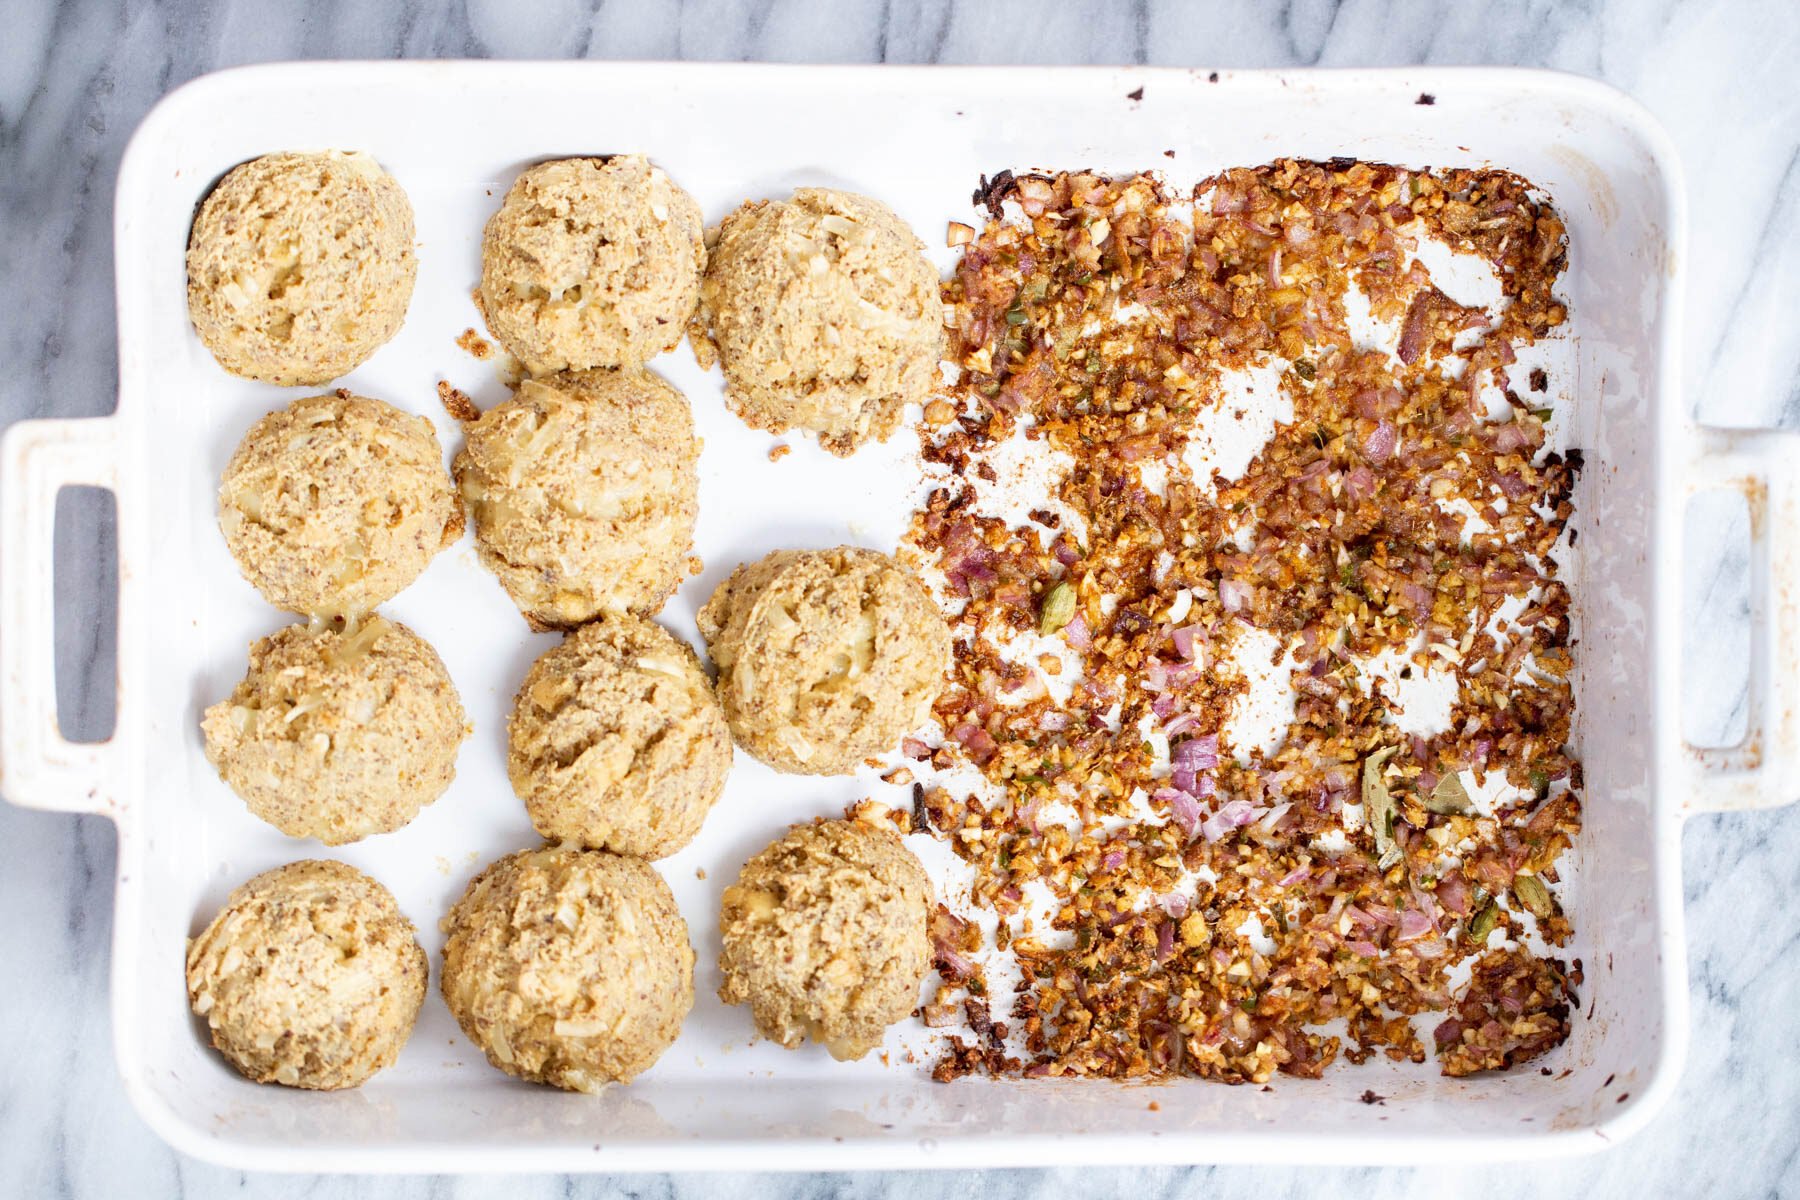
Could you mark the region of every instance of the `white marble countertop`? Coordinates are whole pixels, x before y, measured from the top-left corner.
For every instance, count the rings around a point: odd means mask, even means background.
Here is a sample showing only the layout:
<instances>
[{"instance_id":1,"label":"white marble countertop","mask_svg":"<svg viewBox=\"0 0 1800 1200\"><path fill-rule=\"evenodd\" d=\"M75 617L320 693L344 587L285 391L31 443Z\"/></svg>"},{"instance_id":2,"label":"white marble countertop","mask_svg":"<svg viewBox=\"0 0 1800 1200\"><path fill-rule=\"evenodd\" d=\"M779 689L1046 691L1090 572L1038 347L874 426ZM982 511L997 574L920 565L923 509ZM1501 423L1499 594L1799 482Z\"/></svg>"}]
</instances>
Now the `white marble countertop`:
<instances>
[{"instance_id":1,"label":"white marble countertop","mask_svg":"<svg viewBox=\"0 0 1800 1200\"><path fill-rule=\"evenodd\" d=\"M1245 67L1487 63L1550 67L1598 77L1640 98L1670 129L1688 170L1693 221L1685 348L1687 394L1700 417L1725 424L1800 424L1800 74L1800 13L1789 0L1676 0L1434 4L1013 0L578 0L304 4L21 0L6 6L0 49L0 272L8 291L0 335L0 424L31 415L96 415L111 410L115 379L110 200L123 144L147 108L170 87L224 65L303 57L595 57L927 62L1142 63ZM1563 1163L1449 1170L1160 1169L925 1175L468 1179L250 1177L183 1159L164 1147L131 1111L113 1069L106 1003L113 841L108 822L0 808L0 959L12 984L0 999L0 1196L273 1195L537 1196L1042 1195L1627 1196L1800 1194L1800 934L1790 897L1800 880L1800 810L1694 820L1684 844L1693 1027L1691 1056L1678 1093L1646 1132L1604 1155ZM1690 563L1689 732L1717 739L1739 714L1742 677L1714 665L1742 659L1746 646L1742 529L1711 510L1690 517L1709 556ZM105 728L111 717L94 666L108 616L93 601L92 545L109 534L98 512L76 503L62 543L57 651L65 681L64 725L77 734Z\"/></svg>"}]
</instances>

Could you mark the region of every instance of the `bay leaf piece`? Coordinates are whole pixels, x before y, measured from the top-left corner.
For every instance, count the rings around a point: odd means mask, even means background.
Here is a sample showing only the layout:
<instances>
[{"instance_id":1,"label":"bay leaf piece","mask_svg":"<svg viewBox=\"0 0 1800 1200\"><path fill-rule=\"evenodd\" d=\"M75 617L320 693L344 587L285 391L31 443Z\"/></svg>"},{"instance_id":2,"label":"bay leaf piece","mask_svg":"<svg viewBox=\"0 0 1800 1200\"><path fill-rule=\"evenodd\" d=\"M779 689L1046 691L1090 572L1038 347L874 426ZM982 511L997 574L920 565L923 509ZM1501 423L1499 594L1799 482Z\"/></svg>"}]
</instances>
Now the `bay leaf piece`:
<instances>
[{"instance_id":1,"label":"bay leaf piece","mask_svg":"<svg viewBox=\"0 0 1800 1200\"><path fill-rule=\"evenodd\" d=\"M1397 813L1397 806L1384 780L1382 771L1385 764L1396 752L1397 747L1386 747L1368 756L1363 763L1361 789L1364 818L1372 832L1377 850L1377 867L1384 871L1400 861L1403 855L1393 836L1393 826Z\"/></svg>"},{"instance_id":2,"label":"bay leaf piece","mask_svg":"<svg viewBox=\"0 0 1800 1200\"><path fill-rule=\"evenodd\" d=\"M1431 793L1421 803L1430 812L1441 815L1467 815L1473 811L1473 803L1461 779L1459 772L1450 772L1442 777Z\"/></svg>"}]
</instances>

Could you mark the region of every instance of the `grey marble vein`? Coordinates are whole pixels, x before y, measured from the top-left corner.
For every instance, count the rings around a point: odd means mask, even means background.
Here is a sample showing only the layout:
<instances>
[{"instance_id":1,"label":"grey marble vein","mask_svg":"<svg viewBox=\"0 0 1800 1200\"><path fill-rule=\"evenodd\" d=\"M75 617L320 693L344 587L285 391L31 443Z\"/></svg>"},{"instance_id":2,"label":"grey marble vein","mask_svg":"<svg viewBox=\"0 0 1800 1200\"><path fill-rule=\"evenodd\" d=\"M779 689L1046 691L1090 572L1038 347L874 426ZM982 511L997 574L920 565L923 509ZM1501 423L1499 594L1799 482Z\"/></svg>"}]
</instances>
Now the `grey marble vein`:
<instances>
[{"instance_id":1,"label":"grey marble vein","mask_svg":"<svg viewBox=\"0 0 1800 1200\"><path fill-rule=\"evenodd\" d=\"M1596 76L1637 96L1668 126L1686 163L1694 217L1683 381L1697 413L1719 423L1800 425L1800 75L1800 13L1789 0L1531 0L1506 4L1293 0L1286 3L1068 0L600 0L266 3L261 1L7 0L0 4L0 274L8 293L0 330L0 420L109 411L115 379L110 199L123 145L142 114L171 86L225 65L301 57L562 57L830 61L1210 64L1224 67L1490 63L1551 67ZM1800 882L1800 811L1698 819L1684 836L1694 1046L1678 1095L1647 1132L1604 1156L1567 1163L1437 1170L1160 1169L929 1175L396 1179L250 1177L184 1160L162 1146L130 1110L113 1071L106 1006L113 838L107 822L0 808L0 1104L0 1195L25 1197L286 1195L443 1197L1106 1196L1527 1196L1800 1195L1800 1003L1800 937L1789 898ZM95 553L110 554L111 526L92 497L72 501L60 536L58 657L65 679L63 721L78 736L103 735L112 718L104 680L111 613L95 599ZM1716 504L1689 517L1700 557L1688 565L1689 667L1726 660L1747 646L1741 517ZM1742 720L1742 676L1695 668L1685 724L1694 737L1725 741Z\"/></svg>"}]
</instances>

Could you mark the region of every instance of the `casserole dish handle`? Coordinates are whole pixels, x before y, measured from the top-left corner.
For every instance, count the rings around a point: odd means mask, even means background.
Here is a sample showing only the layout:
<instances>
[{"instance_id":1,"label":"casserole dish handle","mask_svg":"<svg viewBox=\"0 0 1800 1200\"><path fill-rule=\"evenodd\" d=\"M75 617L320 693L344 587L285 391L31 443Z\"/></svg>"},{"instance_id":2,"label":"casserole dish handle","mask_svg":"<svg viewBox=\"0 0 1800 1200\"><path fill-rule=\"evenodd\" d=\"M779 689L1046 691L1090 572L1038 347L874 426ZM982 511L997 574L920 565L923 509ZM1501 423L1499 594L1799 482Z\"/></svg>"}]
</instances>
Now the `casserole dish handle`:
<instances>
[{"instance_id":1,"label":"casserole dish handle","mask_svg":"<svg viewBox=\"0 0 1800 1200\"><path fill-rule=\"evenodd\" d=\"M115 799L111 766L117 751L116 741L76 744L63 738L56 717L53 575L55 506L59 490L68 485L91 485L117 491L116 418L69 420L30 420L14 423L0 442L0 792L15 805L59 811L111 813ZM125 714L118 714L114 729L122 726Z\"/></svg>"},{"instance_id":2,"label":"casserole dish handle","mask_svg":"<svg viewBox=\"0 0 1800 1200\"><path fill-rule=\"evenodd\" d=\"M1774 808L1800 799L1800 434L1768 430L1737 430L1703 426L1690 429L1692 451L1685 496L1718 489L1744 495L1749 515L1751 649L1747 690L1748 725L1743 740L1734 746L1711 748L1684 745L1687 779L1686 812Z\"/></svg>"}]
</instances>

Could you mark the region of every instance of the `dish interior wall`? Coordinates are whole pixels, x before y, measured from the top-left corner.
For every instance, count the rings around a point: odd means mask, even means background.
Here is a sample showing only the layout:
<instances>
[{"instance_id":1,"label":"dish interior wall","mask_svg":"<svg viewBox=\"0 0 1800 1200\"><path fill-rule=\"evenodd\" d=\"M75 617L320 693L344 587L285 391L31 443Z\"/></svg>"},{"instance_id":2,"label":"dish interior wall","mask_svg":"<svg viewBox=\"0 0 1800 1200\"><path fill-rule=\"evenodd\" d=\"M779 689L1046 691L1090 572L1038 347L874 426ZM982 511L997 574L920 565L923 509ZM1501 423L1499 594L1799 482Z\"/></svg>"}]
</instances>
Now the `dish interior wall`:
<instances>
[{"instance_id":1,"label":"dish interior wall","mask_svg":"<svg viewBox=\"0 0 1800 1200\"><path fill-rule=\"evenodd\" d=\"M1161 72L757 72L744 67L338 67L225 76L178 95L145 127L120 197L122 412L146 510L125 553L147 648L120 710L134 725L143 788L125 806L116 974L121 1064L133 1087L192 1129L240 1147L645 1143L971 1137L1028 1133L1474 1137L1593 1126L1614 1115L1618 1095L1646 1087L1666 1048L1657 831L1668 823L1654 802L1656 612L1653 596L1659 323L1667 259L1665 178L1631 124L1562 96L1444 87L1427 109L1401 81ZM503 775L504 712L527 664L553 640L530 633L464 540L383 611L410 624L442 652L476 726L451 790L404 831L336 851L288 840L247 815L202 757L197 716L241 677L246 643L284 623L237 576L213 521L216 479L252 419L302 393L228 378L195 339L185 317L182 249L194 204L230 165L273 149L367 149L405 185L417 213L420 273L405 330L340 385L433 418L449 455L461 440L433 391L446 378L486 407L506 394L498 372L453 341L481 323L472 303L481 227L517 170L539 157L645 151L699 199L710 224L741 199L819 183L869 192L893 205L948 267L944 222L971 219L970 192L983 172L1036 167L1159 168L1175 183L1282 155L1351 156L1421 165L1503 164L1542 185L1570 225L1572 331L1555 388L1589 464L1578 494L1579 742L1587 773L1587 823L1572 900L1585 979L1574 1036L1537 1071L1457 1082L1386 1062L1257 1087L931 1083L897 1036L887 1065L748 1044L746 1016L714 999L717 897L742 862L788 822L835 811L880 787L874 780L780 778L740 755L727 795L691 848L661 864L693 929L699 1003L679 1043L637 1084L585 1100L517 1084L490 1068L459 1033L435 993L439 918L480 865L535 838ZM394 889L433 957L433 992L401 1062L353 1094L308 1094L243 1083L206 1047L181 985L184 946L239 881L278 863L325 852L365 869ZM894 544L910 506L909 434L843 461L801 443L779 464L766 460L775 438L742 427L684 346L653 365L690 396L704 441L698 574L671 601L663 620L696 642L692 613L736 562L791 544Z\"/></svg>"}]
</instances>

